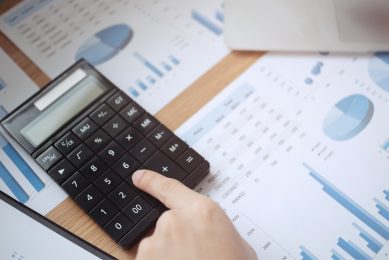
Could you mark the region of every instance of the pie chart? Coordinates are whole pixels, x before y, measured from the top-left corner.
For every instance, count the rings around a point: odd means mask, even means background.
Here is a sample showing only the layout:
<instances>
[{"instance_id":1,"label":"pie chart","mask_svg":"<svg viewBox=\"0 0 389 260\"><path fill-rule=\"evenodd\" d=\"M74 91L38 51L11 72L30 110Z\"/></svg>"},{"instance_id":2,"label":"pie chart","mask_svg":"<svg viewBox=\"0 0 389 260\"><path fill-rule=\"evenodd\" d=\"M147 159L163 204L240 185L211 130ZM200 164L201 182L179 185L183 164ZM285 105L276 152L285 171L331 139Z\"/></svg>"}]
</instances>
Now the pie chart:
<instances>
[{"instance_id":1,"label":"pie chart","mask_svg":"<svg viewBox=\"0 0 389 260\"><path fill-rule=\"evenodd\" d=\"M133 31L128 25L124 24L117 24L106 28L98 32L86 40L78 49L75 56L76 61L82 58L86 59L90 63L96 66L109 60L118 54L122 50L126 47L131 40L133 36Z\"/></svg>"},{"instance_id":2,"label":"pie chart","mask_svg":"<svg viewBox=\"0 0 389 260\"><path fill-rule=\"evenodd\" d=\"M364 95L356 94L347 97L339 101L329 112L326 117L324 121L323 128L325 134L330 138L336 141L344 141L352 138L359 134L370 122L374 113L374 106L372 102Z\"/></svg>"},{"instance_id":3,"label":"pie chart","mask_svg":"<svg viewBox=\"0 0 389 260\"><path fill-rule=\"evenodd\" d=\"M377 85L384 90L388 92L389 92L389 52L382 52L380 53L376 53L370 62L368 71L371 78L375 83Z\"/></svg>"}]
</instances>

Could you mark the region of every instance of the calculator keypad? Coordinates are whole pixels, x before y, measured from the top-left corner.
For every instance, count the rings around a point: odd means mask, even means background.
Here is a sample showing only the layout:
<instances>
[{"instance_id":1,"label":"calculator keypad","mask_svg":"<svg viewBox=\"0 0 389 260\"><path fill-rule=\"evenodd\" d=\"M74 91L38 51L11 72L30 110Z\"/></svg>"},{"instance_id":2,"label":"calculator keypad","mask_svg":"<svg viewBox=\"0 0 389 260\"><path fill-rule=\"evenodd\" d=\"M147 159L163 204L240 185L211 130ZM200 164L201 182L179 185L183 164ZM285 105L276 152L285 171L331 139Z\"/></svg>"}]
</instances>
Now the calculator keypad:
<instances>
[{"instance_id":1,"label":"calculator keypad","mask_svg":"<svg viewBox=\"0 0 389 260\"><path fill-rule=\"evenodd\" d=\"M154 198L135 187L132 183L131 175L138 169L149 169L184 182L187 186L192 187L209 171L209 164L197 153L177 137L156 119L122 92L118 91L86 116L78 119L74 127L57 140L35 159L61 187L116 241L122 246L127 247L134 243L139 235L144 234L147 228L155 222L164 209L162 205Z\"/></svg>"}]
</instances>

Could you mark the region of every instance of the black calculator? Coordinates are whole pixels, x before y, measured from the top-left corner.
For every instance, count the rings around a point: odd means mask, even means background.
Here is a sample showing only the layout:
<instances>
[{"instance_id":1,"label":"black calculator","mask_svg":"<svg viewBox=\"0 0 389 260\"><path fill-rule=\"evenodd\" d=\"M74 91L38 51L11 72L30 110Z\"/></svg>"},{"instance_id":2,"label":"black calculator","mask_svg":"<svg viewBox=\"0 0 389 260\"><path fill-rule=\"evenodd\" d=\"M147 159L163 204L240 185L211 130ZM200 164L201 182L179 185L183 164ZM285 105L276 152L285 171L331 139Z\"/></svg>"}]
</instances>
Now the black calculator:
<instances>
[{"instance_id":1,"label":"black calculator","mask_svg":"<svg viewBox=\"0 0 389 260\"><path fill-rule=\"evenodd\" d=\"M156 119L85 61L81 60L70 68L5 118L1 124L8 134L20 144L50 176L53 180L65 190L85 212L101 226L110 237L123 247L129 247L153 225L166 208L151 196L139 190L133 185L131 177L137 169L149 169L180 181L191 189L202 180L209 172L210 165L207 161Z\"/></svg>"}]
</instances>

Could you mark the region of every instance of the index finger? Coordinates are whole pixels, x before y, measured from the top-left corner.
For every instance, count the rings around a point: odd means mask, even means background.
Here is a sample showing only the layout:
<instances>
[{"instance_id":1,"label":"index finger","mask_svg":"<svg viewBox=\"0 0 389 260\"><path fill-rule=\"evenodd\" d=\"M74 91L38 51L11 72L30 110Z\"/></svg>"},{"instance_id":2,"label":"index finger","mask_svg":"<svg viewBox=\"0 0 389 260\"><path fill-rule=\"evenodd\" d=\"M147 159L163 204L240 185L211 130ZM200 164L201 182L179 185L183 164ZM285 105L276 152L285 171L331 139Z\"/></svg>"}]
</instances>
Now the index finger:
<instances>
[{"instance_id":1,"label":"index finger","mask_svg":"<svg viewBox=\"0 0 389 260\"><path fill-rule=\"evenodd\" d=\"M158 173L148 170L139 170L133 174L132 179L135 186L144 191L148 193L163 203L167 207L171 209L178 208L183 208L195 202L196 200L201 199L201 195L197 193L190 189L180 182L174 179L166 177Z\"/></svg>"}]
</instances>

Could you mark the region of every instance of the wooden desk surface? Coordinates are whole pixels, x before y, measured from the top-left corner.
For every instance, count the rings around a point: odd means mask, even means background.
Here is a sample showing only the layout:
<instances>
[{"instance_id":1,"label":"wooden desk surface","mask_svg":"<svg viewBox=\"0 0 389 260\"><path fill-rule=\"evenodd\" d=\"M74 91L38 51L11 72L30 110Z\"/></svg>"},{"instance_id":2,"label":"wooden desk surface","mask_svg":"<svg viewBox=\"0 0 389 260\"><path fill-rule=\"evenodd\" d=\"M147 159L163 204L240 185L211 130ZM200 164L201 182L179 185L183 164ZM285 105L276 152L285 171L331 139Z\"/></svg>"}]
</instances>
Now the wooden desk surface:
<instances>
[{"instance_id":1,"label":"wooden desk surface","mask_svg":"<svg viewBox=\"0 0 389 260\"><path fill-rule=\"evenodd\" d=\"M175 130L191 116L216 95L225 87L260 57L263 53L245 52L232 52L196 81L188 88L160 111L155 116L171 129ZM129 250L124 250L111 240L94 221L87 216L72 200L68 198L49 213L47 217L53 221L110 254L117 258L122 259L134 258L136 251L136 246ZM25 55L1 32L0 35L0 45L5 51L29 76L38 86L42 87L50 81L50 78L44 73ZM20 1L5 1L0 4L0 14L4 12Z\"/></svg>"}]
</instances>

